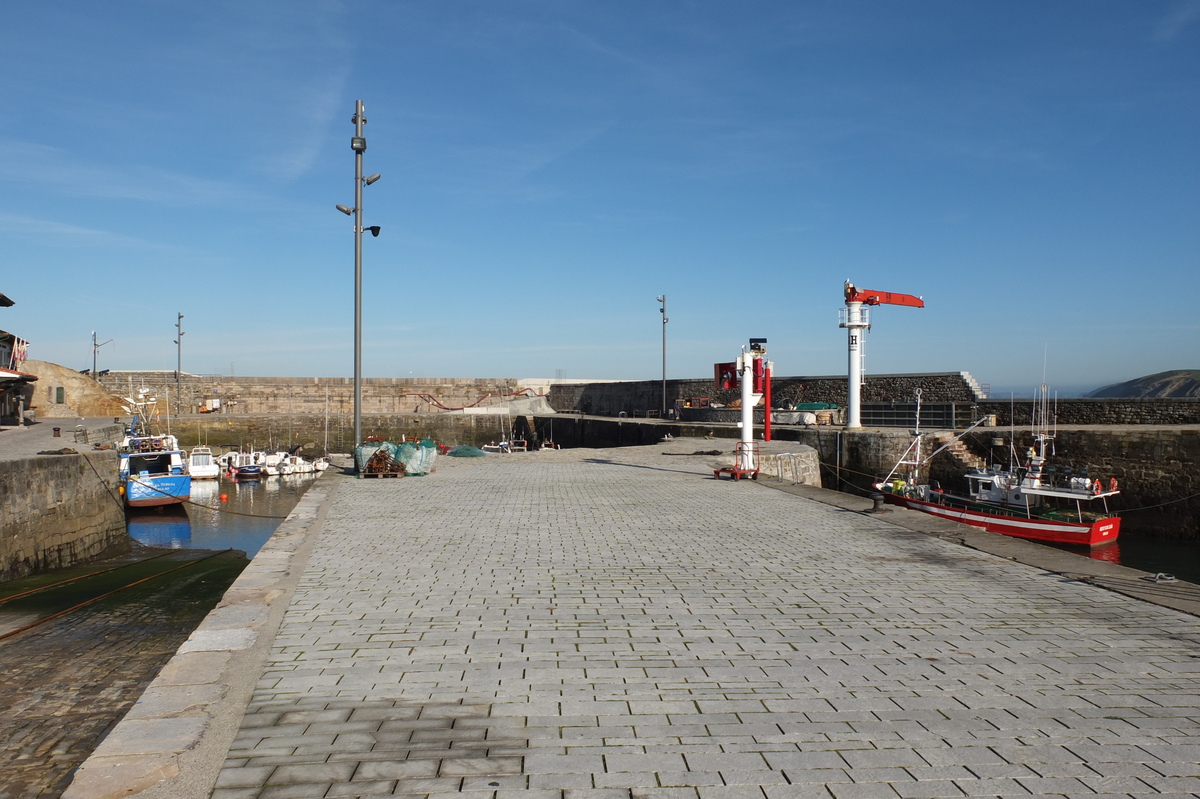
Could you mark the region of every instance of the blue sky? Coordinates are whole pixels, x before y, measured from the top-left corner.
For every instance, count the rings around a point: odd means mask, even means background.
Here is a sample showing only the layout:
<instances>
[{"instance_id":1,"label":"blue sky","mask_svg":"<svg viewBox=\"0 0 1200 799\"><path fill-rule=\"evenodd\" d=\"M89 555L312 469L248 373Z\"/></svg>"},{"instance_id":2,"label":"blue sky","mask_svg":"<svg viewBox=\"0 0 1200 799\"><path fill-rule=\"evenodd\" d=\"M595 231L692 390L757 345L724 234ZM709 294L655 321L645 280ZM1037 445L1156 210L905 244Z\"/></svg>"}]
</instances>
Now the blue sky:
<instances>
[{"instance_id":1,"label":"blue sky","mask_svg":"<svg viewBox=\"0 0 1200 799\"><path fill-rule=\"evenodd\" d=\"M367 108L365 171L384 175L364 192L365 224L383 228L364 242L364 373L369 377L659 378L662 366L659 294L667 294L667 377L706 377L714 362L732 360L748 337L767 337L777 375L845 374L847 336L837 325L843 284L923 296L927 308L878 307L866 347L866 373L968 371L997 391L1029 390L1043 379L1069 392L1200 363L1200 0L1161 2L680 2L215 0L204 3L69 0L7 8L0 44L0 289L18 304L0 311L0 327L31 340L30 358L90 368L95 330L100 368L175 369L177 313L184 313L183 369L202 374L350 376L353 368L353 222L332 207L355 199L351 116L360 98Z\"/></svg>"}]
</instances>

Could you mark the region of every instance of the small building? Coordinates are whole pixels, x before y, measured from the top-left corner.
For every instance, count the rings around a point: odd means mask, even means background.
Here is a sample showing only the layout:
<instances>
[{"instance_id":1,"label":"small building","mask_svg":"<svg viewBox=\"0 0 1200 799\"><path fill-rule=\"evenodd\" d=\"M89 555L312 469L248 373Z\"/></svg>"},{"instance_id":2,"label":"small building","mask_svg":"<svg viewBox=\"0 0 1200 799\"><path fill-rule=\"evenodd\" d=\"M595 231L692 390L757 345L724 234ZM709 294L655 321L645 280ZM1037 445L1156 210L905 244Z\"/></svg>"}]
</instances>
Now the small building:
<instances>
[{"instance_id":1,"label":"small building","mask_svg":"<svg viewBox=\"0 0 1200 799\"><path fill-rule=\"evenodd\" d=\"M28 342L16 335L0 330L0 424L13 424L20 425L24 423L24 410L28 408L32 392L31 384L37 380L36 376L21 371L27 352ZM10 307L15 303L0 292L0 307Z\"/></svg>"}]
</instances>

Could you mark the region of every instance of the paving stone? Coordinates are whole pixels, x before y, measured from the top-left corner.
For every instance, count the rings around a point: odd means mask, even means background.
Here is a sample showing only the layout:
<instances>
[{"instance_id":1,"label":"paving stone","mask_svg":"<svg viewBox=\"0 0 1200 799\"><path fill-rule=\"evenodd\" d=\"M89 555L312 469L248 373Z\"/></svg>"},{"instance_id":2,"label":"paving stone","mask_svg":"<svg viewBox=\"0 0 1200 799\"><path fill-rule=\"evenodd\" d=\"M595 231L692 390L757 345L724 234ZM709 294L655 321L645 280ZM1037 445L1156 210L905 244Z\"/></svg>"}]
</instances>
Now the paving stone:
<instances>
[{"instance_id":1,"label":"paving stone","mask_svg":"<svg viewBox=\"0 0 1200 799\"><path fill-rule=\"evenodd\" d=\"M261 796L311 789L331 796L374 795L392 785L396 795L604 799L611 797L910 799L997 795L1187 794L1200 792L1200 666L1194 658L1196 619L894 525L887 514L864 515L751 483L714 480L704 459L661 454L674 446L702 450L703 442L445 460L432 476L391 481L340 478L317 540L261 675L223 777L220 791L238 791L237 770L274 768Z\"/></svg>"}]
</instances>

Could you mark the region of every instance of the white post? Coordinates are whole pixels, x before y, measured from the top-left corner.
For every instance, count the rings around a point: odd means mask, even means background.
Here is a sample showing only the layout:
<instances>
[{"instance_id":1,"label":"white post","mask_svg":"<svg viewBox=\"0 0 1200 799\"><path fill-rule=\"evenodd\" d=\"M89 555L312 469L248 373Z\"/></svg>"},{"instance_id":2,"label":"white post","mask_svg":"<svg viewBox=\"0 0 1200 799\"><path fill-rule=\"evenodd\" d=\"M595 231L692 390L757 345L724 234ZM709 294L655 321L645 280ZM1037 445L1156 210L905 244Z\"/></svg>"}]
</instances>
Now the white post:
<instances>
[{"instance_id":1,"label":"white post","mask_svg":"<svg viewBox=\"0 0 1200 799\"><path fill-rule=\"evenodd\" d=\"M846 428L860 428L860 391L862 379L862 364L863 336L867 325L864 319L863 306L862 302L847 302L846 327L848 331L848 395Z\"/></svg>"},{"instance_id":2,"label":"white post","mask_svg":"<svg viewBox=\"0 0 1200 799\"><path fill-rule=\"evenodd\" d=\"M744 352L738 359L739 366L741 395L741 441L747 445L742 448L737 467L742 470L752 470L756 468L751 445L754 439L753 434L753 415L754 407L759 395L753 393L754 369L755 354Z\"/></svg>"}]
</instances>

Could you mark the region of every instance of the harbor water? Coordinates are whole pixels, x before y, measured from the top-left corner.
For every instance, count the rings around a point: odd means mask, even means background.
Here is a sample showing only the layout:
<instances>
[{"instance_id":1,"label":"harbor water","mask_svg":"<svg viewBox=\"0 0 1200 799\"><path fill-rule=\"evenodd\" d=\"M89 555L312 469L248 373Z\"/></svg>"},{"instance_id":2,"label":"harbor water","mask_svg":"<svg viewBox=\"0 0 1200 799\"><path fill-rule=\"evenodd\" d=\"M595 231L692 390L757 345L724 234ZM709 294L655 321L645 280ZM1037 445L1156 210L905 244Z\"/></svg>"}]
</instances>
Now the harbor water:
<instances>
[{"instance_id":1,"label":"harbor water","mask_svg":"<svg viewBox=\"0 0 1200 799\"><path fill-rule=\"evenodd\" d=\"M129 536L145 546L171 549L240 550L252 559L316 478L316 474L265 477L259 480L193 480L190 501L185 504L131 513L127 518Z\"/></svg>"},{"instance_id":2,"label":"harbor water","mask_svg":"<svg viewBox=\"0 0 1200 799\"><path fill-rule=\"evenodd\" d=\"M1186 539L1165 539L1157 536L1139 535L1136 530L1122 529L1119 539L1115 544L1081 553L1093 559L1103 560L1147 572L1154 575L1166 575L1190 582L1200 584L1200 543Z\"/></svg>"}]
</instances>

